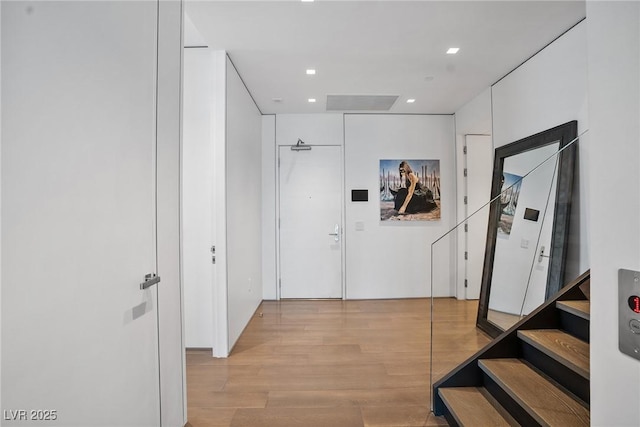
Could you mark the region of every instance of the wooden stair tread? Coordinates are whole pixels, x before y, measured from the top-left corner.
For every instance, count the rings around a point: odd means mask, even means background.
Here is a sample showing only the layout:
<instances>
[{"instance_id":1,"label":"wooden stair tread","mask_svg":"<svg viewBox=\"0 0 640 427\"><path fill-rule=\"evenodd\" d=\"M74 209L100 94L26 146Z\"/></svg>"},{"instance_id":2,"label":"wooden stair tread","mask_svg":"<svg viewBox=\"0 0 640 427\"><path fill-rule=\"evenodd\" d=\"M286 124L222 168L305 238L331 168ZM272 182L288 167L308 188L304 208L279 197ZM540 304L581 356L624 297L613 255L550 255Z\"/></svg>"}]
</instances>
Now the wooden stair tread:
<instances>
[{"instance_id":1,"label":"wooden stair tread","mask_svg":"<svg viewBox=\"0 0 640 427\"><path fill-rule=\"evenodd\" d=\"M590 411L518 359L486 359L478 361L478 366L531 416L541 425L556 426L590 426Z\"/></svg>"},{"instance_id":2,"label":"wooden stair tread","mask_svg":"<svg viewBox=\"0 0 640 427\"><path fill-rule=\"evenodd\" d=\"M463 426L505 426L516 425L513 420L506 412L503 408L494 406L494 404L500 406L497 402L493 403L486 397L484 389L477 387L455 387L451 388L441 388L437 391L458 425Z\"/></svg>"},{"instance_id":3,"label":"wooden stair tread","mask_svg":"<svg viewBox=\"0 0 640 427\"><path fill-rule=\"evenodd\" d=\"M544 329L540 330L519 330L517 334L519 338L571 369L585 378L589 380L590 372L590 353L589 344L575 337L557 329Z\"/></svg>"},{"instance_id":4,"label":"wooden stair tread","mask_svg":"<svg viewBox=\"0 0 640 427\"><path fill-rule=\"evenodd\" d=\"M590 321L590 300L567 300L565 301L557 301L556 306L557 308L582 318Z\"/></svg>"}]
</instances>

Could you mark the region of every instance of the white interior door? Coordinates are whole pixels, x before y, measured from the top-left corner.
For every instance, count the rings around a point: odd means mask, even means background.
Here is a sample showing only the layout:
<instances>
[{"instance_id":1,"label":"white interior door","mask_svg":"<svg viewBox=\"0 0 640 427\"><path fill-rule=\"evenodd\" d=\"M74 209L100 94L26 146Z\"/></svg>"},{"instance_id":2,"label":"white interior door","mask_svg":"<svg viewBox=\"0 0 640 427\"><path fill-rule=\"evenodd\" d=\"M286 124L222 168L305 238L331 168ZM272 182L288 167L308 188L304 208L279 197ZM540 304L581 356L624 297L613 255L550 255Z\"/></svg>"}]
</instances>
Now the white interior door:
<instances>
[{"instance_id":1,"label":"white interior door","mask_svg":"<svg viewBox=\"0 0 640 427\"><path fill-rule=\"evenodd\" d=\"M292 151L289 146L279 147L280 233L280 298L342 298L342 183L341 146L315 146L309 151Z\"/></svg>"},{"instance_id":2,"label":"white interior door","mask_svg":"<svg viewBox=\"0 0 640 427\"><path fill-rule=\"evenodd\" d=\"M467 197L466 216L471 215L489 201L491 189L493 154L491 137L484 135L466 135L466 141ZM484 261L487 228L488 222L489 206L486 206L467 220L466 246L468 254L466 262L466 299L479 299Z\"/></svg>"},{"instance_id":3,"label":"white interior door","mask_svg":"<svg viewBox=\"0 0 640 427\"><path fill-rule=\"evenodd\" d=\"M141 290L145 275L156 271L155 214L156 44L157 2L2 2L2 407L27 413L12 412L2 425L37 425L41 424L71 426L160 426L157 289L163 283Z\"/></svg>"}]
</instances>

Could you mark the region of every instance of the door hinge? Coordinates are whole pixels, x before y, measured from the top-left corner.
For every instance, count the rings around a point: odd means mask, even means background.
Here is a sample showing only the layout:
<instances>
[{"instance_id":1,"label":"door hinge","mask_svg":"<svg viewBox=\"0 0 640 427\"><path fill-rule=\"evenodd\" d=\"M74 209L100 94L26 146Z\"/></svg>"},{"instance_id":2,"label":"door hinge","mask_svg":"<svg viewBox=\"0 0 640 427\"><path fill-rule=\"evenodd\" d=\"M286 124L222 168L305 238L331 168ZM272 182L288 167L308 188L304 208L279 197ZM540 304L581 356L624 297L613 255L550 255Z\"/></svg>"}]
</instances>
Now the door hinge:
<instances>
[{"instance_id":1,"label":"door hinge","mask_svg":"<svg viewBox=\"0 0 640 427\"><path fill-rule=\"evenodd\" d=\"M468 260L468 253L466 250L464 253L464 259L467 260Z\"/></svg>"},{"instance_id":2,"label":"door hinge","mask_svg":"<svg viewBox=\"0 0 640 427\"><path fill-rule=\"evenodd\" d=\"M468 224L465 223L464 226L464 232L468 232Z\"/></svg>"},{"instance_id":3,"label":"door hinge","mask_svg":"<svg viewBox=\"0 0 640 427\"><path fill-rule=\"evenodd\" d=\"M279 278L278 281L279 288L281 291L281 278Z\"/></svg>"},{"instance_id":4,"label":"door hinge","mask_svg":"<svg viewBox=\"0 0 640 427\"><path fill-rule=\"evenodd\" d=\"M464 177L467 177L467 168L465 168L464 167L463 172Z\"/></svg>"},{"instance_id":5,"label":"door hinge","mask_svg":"<svg viewBox=\"0 0 640 427\"><path fill-rule=\"evenodd\" d=\"M282 228L281 227L281 220L282 219L278 218L278 229Z\"/></svg>"},{"instance_id":6,"label":"door hinge","mask_svg":"<svg viewBox=\"0 0 640 427\"><path fill-rule=\"evenodd\" d=\"M463 154L465 154L466 156L467 152L467 146L463 146Z\"/></svg>"},{"instance_id":7,"label":"door hinge","mask_svg":"<svg viewBox=\"0 0 640 427\"><path fill-rule=\"evenodd\" d=\"M466 196L464 196L464 204L467 204L468 202L468 197Z\"/></svg>"},{"instance_id":8,"label":"door hinge","mask_svg":"<svg viewBox=\"0 0 640 427\"><path fill-rule=\"evenodd\" d=\"M277 163L279 169L280 167L280 157L278 157L278 162Z\"/></svg>"},{"instance_id":9,"label":"door hinge","mask_svg":"<svg viewBox=\"0 0 640 427\"><path fill-rule=\"evenodd\" d=\"M464 287L467 288L468 286L468 281L466 278L464 281Z\"/></svg>"}]
</instances>

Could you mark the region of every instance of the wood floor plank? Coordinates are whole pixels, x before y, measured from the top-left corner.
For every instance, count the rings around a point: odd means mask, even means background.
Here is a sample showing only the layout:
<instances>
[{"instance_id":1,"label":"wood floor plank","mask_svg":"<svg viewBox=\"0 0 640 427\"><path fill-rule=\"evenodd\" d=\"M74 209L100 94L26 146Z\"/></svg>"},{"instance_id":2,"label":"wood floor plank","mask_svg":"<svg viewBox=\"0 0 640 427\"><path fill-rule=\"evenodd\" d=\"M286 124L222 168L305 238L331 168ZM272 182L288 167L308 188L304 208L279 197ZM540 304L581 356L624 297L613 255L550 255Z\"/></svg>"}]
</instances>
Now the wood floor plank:
<instances>
[{"instance_id":1,"label":"wood floor plank","mask_svg":"<svg viewBox=\"0 0 640 427\"><path fill-rule=\"evenodd\" d=\"M345 376L349 375L368 376L375 375L380 376L388 373L384 363L364 363L359 365L347 364L320 364L292 366L278 365L263 365L257 375L264 376L298 376L302 375L311 376L321 376L334 375Z\"/></svg>"},{"instance_id":2,"label":"wood floor plank","mask_svg":"<svg viewBox=\"0 0 640 427\"><path fill-rule=\"evenodd\" d=\"M346 407L344 408L306 408L302 409L294 408L239 409L235 413L230 425L234 427L330 427L336 426L345 427L364 427L361 414L360 409L356 407Z\"/></svg>"},{"instance_id":3,"label":"wood floor plank","mask_svg":"<svg viewBox=\"0 0 640 427\"><path fill-rule=\"evenodd\" d=\"M188 411L188 422L185 427L229 427L237 409L233 408L193 407L189 404Z\"/></svg>"},{"instance_id":4,"label":"wood floor plank","mask_svg":"<svg viewBox=\"0 0 640 427\"><path fill-rule=\"evenodd\" d=\"M571 369L585 378L589 380L590 372L590 348L589 344L577 338L562 331L554 329L548 330L534 330L518 331L518 337L549 356Z\"/></svg>"},{"instance_id":5,"label":"wood floor plank","mask_svg":"<svg viewBox=\"0 0 640 427\"><path fill-rule=\"evenodd\" d=\"M408 361L400 360L396 359L385 363L384 364L386 371L389 375L429 375L429 363L425 361L414 361L416 360Z\"/></svg>"},{"instance_id":6,"label":"wood floor plank","mask_svg":"<svg viewBox=\"0 0 640 427\"><path fill-rule=\"evenodd\" d=\"M305 391L274 391L269 393L267 407L312 408L321 408L351 406L365 407L376 406L388 407L397 406L426 406L425 402L429 402L429 395L428 388L422 387L386 389L375 389L365 390L361 389L349 390L327 390Z\"/></svg>"},{"instance_id":7,"label":"wood floor plank","mask_svg":"<svg viewBox=\"0 0 640 427\"><path fill-rule=\"evenodd\" d=\"M223 388L227 391L249 391L253 392L268 391L284 391L337 390L360 389L375 389L379 388L392 389L411 387L429 387L428 377L419 375L386 375L382 376L338 375L315 376L311 375L291 376L261 376L253 378L230 378Z\"/></svg>"},{"instance_id":8,"label":"wood floor plank","mask_svg":"<svg viewBox=\"0 0 640 427\"><path fill-rule=\"evenodd\" d=\"M247 364L243 365L198 365L190 366L188 373L188 376L194 378L194 380L208 380L212 378L227 378L230 376L254 376L258 374L260 370L260 366L250 365Z\"/></svg>"},{"instance_id":9,"label":"wood floor plank","mask_svg":"<svg viewBox=\"0 0 640 427\"><path fill-rule=\"evenodd\" d=\"M187 395L192 401L189 402L190 407L223 408L262 408L266 407L268 399L268 392L231 392L225 391L219 392L199 393L193 396Z\"/></svg>"},{"instance_id":10,"label":"wood floor plank","mask_svg":"<svg viewBox=\"0 0 640 427\"><path fill-rule=\"evenodd\" d=\"M362 407L362 415L365 427L423 427L446 426L448 425L444 417L436 417L430 411L428 406L423 405L419 406L388 406Z\"/></svg>"},{"instance_id":11,"label":"wood floor plank","mask_svg":"<svg viewBox=\"0 0 640 427\"><path fill-rule=\"evenodd\" d=\"M518 359L485 359L478 362L480 367L539 423L546 426L589 426L590 422L589 410L584 407L546 379L538 374Z\"/></svg>"}]
</instances>

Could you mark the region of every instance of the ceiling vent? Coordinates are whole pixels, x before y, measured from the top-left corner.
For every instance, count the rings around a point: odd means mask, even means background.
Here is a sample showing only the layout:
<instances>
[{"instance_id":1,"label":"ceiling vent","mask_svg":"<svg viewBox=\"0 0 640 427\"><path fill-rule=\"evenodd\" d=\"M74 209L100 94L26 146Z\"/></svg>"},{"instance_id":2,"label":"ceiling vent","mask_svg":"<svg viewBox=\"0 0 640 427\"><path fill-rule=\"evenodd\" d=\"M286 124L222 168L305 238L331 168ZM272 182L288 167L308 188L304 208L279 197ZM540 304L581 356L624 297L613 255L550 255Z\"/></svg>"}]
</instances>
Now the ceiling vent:
<instances>
[{"instance_id":1,"label":"ceiling vent","mask_svg":"<svg viewBox=\"0 0 640 427\"><path fill-rule=\"evenodd\" d=\"M329 111L388 111L399 97L395 95L327 95L326 110Z\"/></svg>"}]
</instances>

